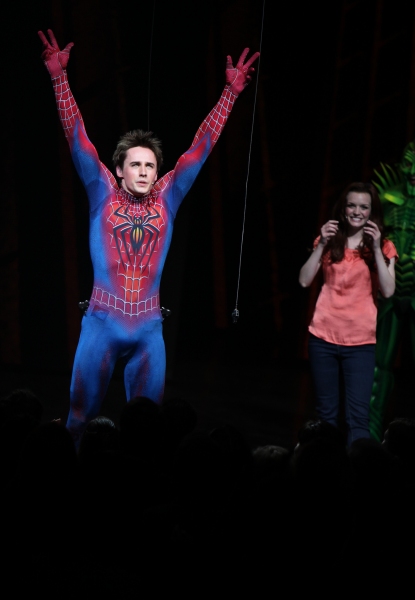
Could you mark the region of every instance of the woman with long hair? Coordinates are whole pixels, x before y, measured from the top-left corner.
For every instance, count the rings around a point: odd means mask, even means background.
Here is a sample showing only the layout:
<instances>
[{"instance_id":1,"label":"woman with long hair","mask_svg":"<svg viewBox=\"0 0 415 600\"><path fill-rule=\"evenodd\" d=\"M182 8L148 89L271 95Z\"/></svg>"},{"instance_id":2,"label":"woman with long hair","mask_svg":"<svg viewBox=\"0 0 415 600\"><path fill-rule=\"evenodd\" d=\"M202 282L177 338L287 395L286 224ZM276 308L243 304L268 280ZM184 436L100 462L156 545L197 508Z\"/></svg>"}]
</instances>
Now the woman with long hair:
<instances>
[{"instance_id":1,"label":"woman with long hair","mask_svg":"<svg viewBox=\"0 0 415 600\"><path fill-rule=\"evenodd\" d=\"M314 242L314 250L300 271L299 282L304 287L309 287L322 266L324 280L309 328L309 356L317 400L316 410L319 418L338 426L340 394L339 379L342 372L344 384L345 416L348 431L348 444L359 438L369 438L369 406L374 375L377 309L377 299L379 291L384 297L392 296L395 289L395 278L394 265L398 255L392 242L384 237L381 203L375 187L370 183L357 182L348 185L334 206L332 216L321 228L320 234Z\"/></svg>"}]
</instances>

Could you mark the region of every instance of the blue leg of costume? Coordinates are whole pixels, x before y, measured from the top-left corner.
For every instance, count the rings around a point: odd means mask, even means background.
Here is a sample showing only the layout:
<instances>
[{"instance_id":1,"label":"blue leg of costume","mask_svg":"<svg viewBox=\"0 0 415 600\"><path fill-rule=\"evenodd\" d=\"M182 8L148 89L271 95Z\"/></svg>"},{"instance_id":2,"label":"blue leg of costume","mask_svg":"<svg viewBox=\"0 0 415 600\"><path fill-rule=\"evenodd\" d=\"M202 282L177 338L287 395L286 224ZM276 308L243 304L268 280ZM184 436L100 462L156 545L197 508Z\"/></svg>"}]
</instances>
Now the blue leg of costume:
<instances>
[{"instance_id":1,"label":"blue leg of costume","mask_svg":"<svg viewBox=\"0 0 415 600\"><path fill-rule=\"evenodd\" d=\"M166 360L164 341L162 331L162 322L159 320L152 320L145 323L140 327L138 344L136 348L127 361L124 372L124 378L127 401L137 396L145 396L158 403L162 401L164 389Z\"/></svg>"},{"instance_id":2,"label":"blue leg of costume","mask_svg":"<svg viewBox=\"0 0 415 600\"><path fill-rule=\"evenodd\" d=\"M71 403L67 423L67 427L73 436L76 444L89 421L98 415L114 369L117 358L116 348L111 344L111 323L109 319L102 319L89 312L87 316L83 317L80 337L74 361L70 391Z\"/></svg>"},{"instance_id":3,"label":"blue leg of costume","mask_svg":"<svg viewBox=\"0 0 415 600\"><path fill-rule=\"evenodd\" d=\"M81 334L75 358L71 386L71 406L66 426L70 431L77 445L88 422L99 414L117 360L121 359L126 362L124 374L127 401L138 395L146 396L157 403L161 402L164 389L164 380L166 359L161 319L154 319L132 324L130 320L125 322L119 321L106 311L90 309L83 319Z\"/></svg>"}]
</instances>

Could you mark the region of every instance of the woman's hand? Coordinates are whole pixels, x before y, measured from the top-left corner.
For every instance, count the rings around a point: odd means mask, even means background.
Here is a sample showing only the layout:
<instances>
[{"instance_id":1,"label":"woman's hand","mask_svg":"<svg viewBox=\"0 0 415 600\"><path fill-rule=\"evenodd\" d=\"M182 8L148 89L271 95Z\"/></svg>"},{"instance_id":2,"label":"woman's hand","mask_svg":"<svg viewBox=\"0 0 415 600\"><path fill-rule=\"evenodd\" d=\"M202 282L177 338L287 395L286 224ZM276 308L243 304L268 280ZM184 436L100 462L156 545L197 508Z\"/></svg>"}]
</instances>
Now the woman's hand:
<instances>
[{"instance_id":1,"label":"woman's hand","mask_svg":"<svg viewBox=\"0 0 415 600\"><path fill-rule=\"evenodd\" d=\"M325 246L329 239L333 237L337 233L338 229L338 221L336 220L330 220L324 224L321 229L321 236L319 242L321 245Z\"/></svg>"},{"instance_id":2,"label":"woman's hand","mask_svg":"<svg viewBox=\"0 0 415 600\"><path fill-rule=\"evenodd\" d=\"M321 227L321 233L319 241L314 250L306 262L301 268L299 276L299 282L302 287L309 287L313 281L321 265L321 259L324 252L324 248L330 238L336 234L338 230L338 220L330 220Z\"/></svg>"},{"instance_id":3,"label":"woman's hand","mask_svg":"<svg viewBox=\"0 0 415 600\"><path fill-rule=\"evenodd\" d=\"M381 233L377 225L372 221L368 220L363 228L364 232L372 237L374 254L377 267L380 291L385 298L389 298L394 294L395 288L395 259L391 258L388 265L386 264L384 254L383 256L381 245Z\"/></svg>"},{"instance_id":4,"label":"woman's hand","mask_svg":"<svg viewBox=\"0 0 415 600\"><path fill-rule=\"evenodd\" d=\"M373 241L373 246L374 250L376 249L380 249L381 233L378 227L375 222L368 220L363 228L364 232L372 237Z\"/></svg>"}]
</instances>

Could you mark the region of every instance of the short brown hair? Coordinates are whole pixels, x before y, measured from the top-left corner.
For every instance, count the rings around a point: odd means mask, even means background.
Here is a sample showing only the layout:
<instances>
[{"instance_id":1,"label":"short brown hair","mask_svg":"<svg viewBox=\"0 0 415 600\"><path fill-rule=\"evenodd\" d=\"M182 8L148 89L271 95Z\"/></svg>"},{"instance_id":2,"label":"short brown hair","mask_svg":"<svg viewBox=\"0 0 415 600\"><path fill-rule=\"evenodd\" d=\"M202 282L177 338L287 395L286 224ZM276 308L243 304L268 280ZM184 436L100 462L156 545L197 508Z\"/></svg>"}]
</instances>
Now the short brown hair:
<instances>
[{"instance_id":1,"label":"short brown hair","mask_svg":"<svg viewBox=\"0 0 415 600\"><path fill-rule=\"evenodd\" d=\"M155 154L157 165L157 172L160 170L163 163L163 158L161 142L151 131L144 131L140 129L136 129L128 132L121 136L118 142L112 158L114 167L118 167L123 168L124 163L128 150L135 147L141 147L150 149Z\"/></svg>"}]
</instances>

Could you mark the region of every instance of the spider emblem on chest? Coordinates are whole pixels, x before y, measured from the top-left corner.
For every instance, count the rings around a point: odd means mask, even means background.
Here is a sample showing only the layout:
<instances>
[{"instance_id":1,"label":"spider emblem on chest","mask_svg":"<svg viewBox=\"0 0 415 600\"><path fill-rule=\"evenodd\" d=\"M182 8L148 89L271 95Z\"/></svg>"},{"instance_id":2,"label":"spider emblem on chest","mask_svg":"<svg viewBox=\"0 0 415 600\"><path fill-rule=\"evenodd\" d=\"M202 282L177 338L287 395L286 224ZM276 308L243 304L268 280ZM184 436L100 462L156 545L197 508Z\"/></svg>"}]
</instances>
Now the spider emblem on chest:
<instances>
[{"instance_id":1,"label":"spider emblem on chest","mask_svg":"<svg viewBox=\"0 0 415 600\"><path fill-rule=\"evenodd\" d=\"M145 269L149 263L159 237L160 231L152 221L161 217L160 213L154 208L146 207L146 214L134 215L129 214L129 204L124 207L120 207L114 211L113 215L122 219L122 222L112 228L116 245L122 265L126 269L127 265L122 253L123 248L129 264L132 264L132 257L139 256L139 260L138 265Z\"/></svg>"}]
</instances>

